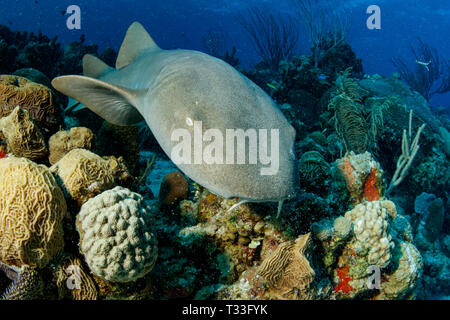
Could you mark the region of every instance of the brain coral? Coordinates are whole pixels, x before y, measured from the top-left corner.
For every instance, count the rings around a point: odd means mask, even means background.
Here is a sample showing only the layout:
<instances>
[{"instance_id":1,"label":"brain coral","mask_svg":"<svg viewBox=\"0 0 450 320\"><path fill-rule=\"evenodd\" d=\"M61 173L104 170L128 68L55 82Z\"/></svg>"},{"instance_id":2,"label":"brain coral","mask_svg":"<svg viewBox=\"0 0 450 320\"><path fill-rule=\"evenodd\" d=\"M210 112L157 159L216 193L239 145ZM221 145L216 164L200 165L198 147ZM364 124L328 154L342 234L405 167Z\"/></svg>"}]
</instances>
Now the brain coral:
<instances>
[{"instance_id":1,"label":"brain coral","mask_svg":"<svg viewBox=\"0 0 450 320\"><path fill-rule=\"evenodd\" d=\"M36 164L24 158L9 157L0 160L0 259L4 262L14 266L21 266L25 264L34 267L44 267L54 255L63 248L63 220L67 213L65 199L53 176L45 166Z\"/></svg>"},{"instance_id":2,"label":"brain coral","mask_svg":"<svg viewBox=\"0 0 450 320\"><path fill-rule=\"evenodd\" d=\"M70 151L77 148L92 150L95 148L95 136L91 130L87 128L81 127L75 127L67 131L62 130L52 135L49 141L49 148L50 152L49 161L52 165L59 161L62 158Z\"/></svg>"},{"instance_id":3,"label":"brain coral","mask_svg":"<svg viewBox=\"0 0 450 320\"><path fill-rule=\"evenodd\" d=\"M23 77L10 75L0 75L0 117L5 117L18 105L29 112L34 121L43 131L44 136L45 134L57 131L62 122L59 106L54 103L54 99L52 91L43 85L32 82Z\"/></svg>"},{"instance_id":4,"label":"brain coral","mask_svg":"<svg viewBox=\"0 0 450 320\"><path fill-rule=\"evenodd\" d=\"M0 118L0 130L5 138L7 146L7 151L18 157L24 157L33 160L41 159L46 156L48 152L44 138L39 130L30 119L28 111L24 110L19 107L16 107L9 116Z\"/></svg>"},{"instance_id":5,"label":"brain coral","mask_svg":"<svg viewBox=\"0 0 450 320\"><path fill-rule=\"evenodd\" d=\"M104 191L113 188L117 182L124 181L130 177L122 163L121 158L117 159L115 157L103 158L85 149L74 149L68 153L54 165L49 170L57 174L65 190L80 206L91 198Z\"/></svg>"},{"instance_id":6,"label":"brain coral","mask_svg":"<svg viewBox=\"0 0 450 320\"><path fill-rule=\"evenodd\" d=\"M108 281L119 282L127 282L136 280L151 271L156 261L157 255L157 240L153 230L153 222L149 207L145 203L143 197L125 188L117 187L102 193L83 205L77 217L77 229L80 235L80 250L93 274Z\"/></svg>"}]
</instances>

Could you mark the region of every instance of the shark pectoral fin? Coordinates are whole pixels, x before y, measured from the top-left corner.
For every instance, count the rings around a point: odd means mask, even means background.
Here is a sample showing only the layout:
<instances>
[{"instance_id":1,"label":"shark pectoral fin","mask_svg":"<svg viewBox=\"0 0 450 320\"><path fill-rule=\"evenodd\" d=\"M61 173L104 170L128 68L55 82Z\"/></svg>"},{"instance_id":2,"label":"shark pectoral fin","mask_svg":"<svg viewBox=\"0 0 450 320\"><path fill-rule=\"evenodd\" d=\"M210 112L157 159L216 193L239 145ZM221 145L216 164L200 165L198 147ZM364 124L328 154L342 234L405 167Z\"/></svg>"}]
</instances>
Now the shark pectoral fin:
<instances>
[{"instance_id":1,"label":"shark pectoral fin","mask_svg":"<svg viewBox=\"0 0 450 320\"><path fill-rule=\"evenodd\" d=\"M152 49L155 50L160 50L160 49L142 25L138 22L134 22L128 29L125 37L121 46L116 63L116 69L120 69L128 65L140 56L144 51Z\"/></svg>"},{"instance_id":2,"label":"shark pectoral fin","mask_svg":"<svg viewBox=\"0 0 450 320\"><path fill-rule=\"evenodd\" d=\"M98 78L103 75L109 72L114 70L113 68L109 66L101 60L98 58L90 54L86 54L83 58L83 72L84 76L92 77L94 78Z\"/></svg>"},{"instance_id":3,"label":"shark pectoral fin","mask_svg":"<svg viewBox=\"0 0 450 320\"><path fill-rule=\"evenodd\" d=\"M136 106L140 96L146 92L129 89L113 85L109 83L92 78L83 76L70 75L58 77L52 80L52 84L54 88L66 95L78 101L103 118L107 121L117 125L133 125L144 120L136 108Z\"/></svg>"}]
</instances>

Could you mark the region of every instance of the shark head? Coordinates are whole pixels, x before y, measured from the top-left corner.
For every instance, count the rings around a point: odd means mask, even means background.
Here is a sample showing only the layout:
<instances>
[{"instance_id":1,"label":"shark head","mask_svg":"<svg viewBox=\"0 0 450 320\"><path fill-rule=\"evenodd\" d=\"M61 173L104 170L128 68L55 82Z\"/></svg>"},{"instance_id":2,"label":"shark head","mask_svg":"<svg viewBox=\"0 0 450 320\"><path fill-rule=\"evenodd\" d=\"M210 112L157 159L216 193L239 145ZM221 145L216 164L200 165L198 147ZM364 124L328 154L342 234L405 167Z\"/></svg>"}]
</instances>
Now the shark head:
<instances>
[{"instance_id":1,"label":"shark head","mask_svg":"<svg viewBox=\"0 0 450 320\"><path fill-rule=\"evenodd\" d=\"M272 99L258 86L225 62L203 53L189 50L161 50L140 24L135 22L128 30L118 56L115 68L108 66L94 56L86 55L83 60L84 76L61 76L51 82L56 89L81 103L108 121L120 125L130 125L145 120L164 151L187 176L216 194L228 198L239 198L248 202L279 201L293 197L296 192L298 181L294 149L295 132Z\"/></svg>"}]
</instances>

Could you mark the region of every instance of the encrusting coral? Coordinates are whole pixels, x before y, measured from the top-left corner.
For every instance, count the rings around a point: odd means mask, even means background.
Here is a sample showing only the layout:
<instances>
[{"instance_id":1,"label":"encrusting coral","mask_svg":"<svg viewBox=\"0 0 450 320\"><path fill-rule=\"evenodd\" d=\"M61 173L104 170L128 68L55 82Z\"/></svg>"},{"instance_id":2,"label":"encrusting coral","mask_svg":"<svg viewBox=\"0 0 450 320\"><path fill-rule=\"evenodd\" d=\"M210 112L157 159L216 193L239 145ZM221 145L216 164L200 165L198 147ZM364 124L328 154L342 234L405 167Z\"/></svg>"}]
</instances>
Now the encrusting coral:
<instances>
[{"instance_id":1,"label":"encrusting coral","mask_svg":"<svg viewBox=\"0 0 450 320\"><path fill-rule=\"evenodd\" d=\"M30 119L28 111L22 109L18 106L7 116L0 119L0 130L5 138L8 153L11 153L18 157L24 157L31 160L37 160L46 156L48 152L44 138L39 130Z\"/></svg>"},{"instance_id":2,"label":"encrusting coral","mask_svg":"<svg viewBox=\"0 0 450 320\"><path fill-rule=\"evenodd\" d=\"M130 282L142 277L152 270L157 258L157 241L153 229L153 219L151 213L151 208L146 205L142 196L123 187L115 187L114 189L106 191L84 203L77 217L77 229L80 235L80 250L93 274L108 281L117 282Z\"/></svg>"},{"instance_id":3,"label":"encrusting coral","mask_svg":"<svg viewBox=\"0 0 450 320\"><path fill-rule=\"evenodd\" d=\"M36 164L24 158L9 157L0 160L0 259L4 262L19 267L25 264L40 268L45 266L55 254L63 248L63 221L67 214L67 208L63 193L52 175L46 166Z\"/></svg>"},{"instance_id":4,"label":"encrusting coral","mask_svg":"<svg viewBox=\"0 0 450 320\"><path fill-rule=\"evenodd\" d=\"M19 268L7 265L1 262L0 263L0 268L12 281L11 283L5 291L0 297L0 300L29 300L42 299L43 295L44 283L41 276L37 270L25 265Z\"/></svg>"},{"instance_id":5,"label":"encrusting coral","mask_svg":"<svg viewBox=\"0 0 450 320\"><path fill-rule=\"evenodd\" d=\"M70 129L70 131L65 131L63 130L59 131L50 137L49 144L49 152L50 150L49 161L51 165L52 165L59 161L65 155L72 150L77 148L86 149L91 151L95 149L95 136L91 130L87 128L83 127L75 127Z\"/></svg>"},{"instance_id":6,"label":"encrusting coral","mask_svg":"<svg viewBox=\"0 0 450 320\"><path fill-rule=\"evenodd\" d=\"M51 90L43 85L32 82L23 77L10 75L0 75L0 117L6 117L17 105L28 111L33 120L43 132L44 136L57 131L62 123L62 119L59 106L55 104L53 94Z\"/></svg>"},{"instance_id":7,"label":"encrusting coral","mask_svg":"<svg viewBox=\"0 0 450 320\"><path fill-rule=\"evenodd\" d=\"M340 174L344 177L347 185L348 192L350 193L351 201L354 204L358 204L365 200L372 201L380 200L384 195L384 187L383 172L378 162L374 160L371 154L367 152L361 154L357 154L351 152L342 158L336 161L336 166L339 170Z\"/></svg>"},{"instance_id":8,"label":"encrusting coral","mask_svg":"<svg viewBox=\"0 0 450 320\"><path fill-rule=\"evenodd\" d=\"M119 182L124 182L131 177L125 167L121 158L110 157L103 158L85 149L74 149L68 153L49 169L55 173L63 186L63 190L67 192L70 197L75 200L80 207L83 204L91 198L104 191L113 188Z\"/></svg>"}]
</instances>

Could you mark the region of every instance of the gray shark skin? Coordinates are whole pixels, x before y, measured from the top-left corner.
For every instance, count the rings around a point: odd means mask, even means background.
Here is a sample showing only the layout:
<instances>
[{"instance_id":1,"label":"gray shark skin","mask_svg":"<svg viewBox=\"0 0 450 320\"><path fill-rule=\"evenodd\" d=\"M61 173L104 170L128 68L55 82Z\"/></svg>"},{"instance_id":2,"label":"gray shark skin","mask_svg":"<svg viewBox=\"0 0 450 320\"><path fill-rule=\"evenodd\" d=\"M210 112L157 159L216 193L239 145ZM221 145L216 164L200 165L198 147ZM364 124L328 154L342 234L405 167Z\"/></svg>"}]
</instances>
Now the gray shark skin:
<instances>
[{"instance_id":1,"label":"gray shark skin","mask_svg":"<svg viewBox=\"0 0 450 320\"><path fill-rule=\"evenodd\" d=\"M275 175L261 175L260 169L267 166L260 163L254 164L203 164L179 164L178 166L188 177L217 195L227 198L237 198L251 202L280 201L294 197L298 183L296 163L294 150L295 130L288 122L268 95L251 81L226 63L201 52L186 50L161 50L141 25L135 21L130 27L120 50L115 69L108 66L94 56L86 55L83 60L84 76L64 76L53 79L52 84L57 90L78 101L111 123L122 125L131 125L145 120L158 142L170 158L173 147L179 142L170 140L173 130L181 128L188 130L194 136L192 121L201 121L203 134L207 129L218 129L225 134L226 129L268 129L268 149L269 155L271 142L270 129L279 129L279 169Z\"/></svg>"}]
</instances>

